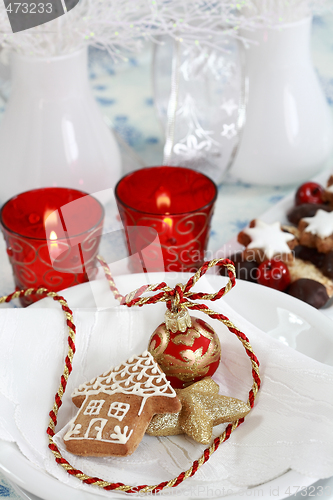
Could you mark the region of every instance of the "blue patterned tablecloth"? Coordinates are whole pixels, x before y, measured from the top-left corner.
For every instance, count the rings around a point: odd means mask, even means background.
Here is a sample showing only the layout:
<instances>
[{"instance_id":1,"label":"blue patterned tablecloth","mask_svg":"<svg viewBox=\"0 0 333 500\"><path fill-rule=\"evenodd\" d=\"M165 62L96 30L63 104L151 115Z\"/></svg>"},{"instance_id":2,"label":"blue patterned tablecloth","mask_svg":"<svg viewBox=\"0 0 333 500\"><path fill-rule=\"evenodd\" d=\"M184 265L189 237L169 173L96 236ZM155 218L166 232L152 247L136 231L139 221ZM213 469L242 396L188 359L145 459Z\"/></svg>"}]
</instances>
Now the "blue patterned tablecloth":
<instances>
[{"instance_id":1,"label":"blue patterned tablecloth","mask_svg":"<svg viewBox=\"0 0 333 500\"><path fill-rule=\"evenodd\" d=\"M154 107L150 67L152 49L148 46L139 57L134 57L126 63L114 65L106 53L96 50L90 51L90 78L94 94L106 118L110 121L121 140L130 146L132 153L123 148L125 172L131 170L135 164L156 165L161 164L164 140L162 128L157 119ZM213 254L240 231L251 220L264 212L293 190L296 186L282 187L264 187L245 184L227 179L220 187L214 216L208 249L209 256ZM314 63L325 92L328 102L333 109L333 14L314 18L313 27L312 47ZM0 237L0 295L11 293L14 287L11 270L5 250L4 243ZM0 473L0 498L17 499L19 495ZM113 206L106 215L106 230L111 231L119 225ZM0 102L0 112L4 111L5 104ZM333 160L332 158L331 168L333 172ZM7 307L14 307L11 303Z\"/></svg>"}]
</instances>

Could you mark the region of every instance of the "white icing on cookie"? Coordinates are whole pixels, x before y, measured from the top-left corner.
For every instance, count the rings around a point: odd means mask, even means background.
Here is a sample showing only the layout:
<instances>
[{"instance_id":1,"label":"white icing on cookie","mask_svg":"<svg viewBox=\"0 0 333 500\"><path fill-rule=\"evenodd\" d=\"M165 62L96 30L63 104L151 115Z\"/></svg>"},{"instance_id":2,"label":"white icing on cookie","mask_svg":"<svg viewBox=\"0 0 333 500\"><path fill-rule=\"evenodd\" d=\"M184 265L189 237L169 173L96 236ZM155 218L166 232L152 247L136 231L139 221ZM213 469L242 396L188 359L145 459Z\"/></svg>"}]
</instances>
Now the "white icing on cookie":
<instances>
[{"instance_id":1,"label":"white icing on cookie","mask_svg":"<svg viewBox=\"0 0 333 500\"><path fill-rule=\"evenodd\" d=\"M122 430L119 425L115 426L108 439L102 437L102 433L104 428L107 423L107 419L100 418L96 418L91 420L87 429L83 436L79 436L81 429L81 424L74 425L72 422L70 430L64 436L64 441L74 440L88 440L93 441L97 440L103 442L117 444L126 444L133 433L133 429L129 430L129 426L125 426Z\"/></svg>"},{"instance_id":2,"label":"white icing on cookie","mask_svg":"<svg viewBox=\"0 0 333 500\"><path fill-rule=\"evenodd\" d=\"M301 219L308 223L308 225L305 229L305 233L306 232L319 236L321 238L325 238L333 235L333 212L327 212L321 209L318 209L314 217L308 217Z\"/></svg>"},{"instance_id":3,"label":"white icing on cookie","mask_svg":"<svg viewBox=\"0 0 333 500\"><path fill-rule=\"evenodd\" d=\"M249 249L258 249L263 250L268 259L272 259L275 255L290 254L291 250L287 243L288 242L294 239L294 235L282 231L280 222L276 222L272 224L268 224L263 221L257 219L255 222L255 227L245 229L242 231L251 238L251 243L246 247Z\"/></svg>"},{"instance_id":4,"label":"white icing on cookie","mask_svg":"<svg viewBox=\"0 0 333 500\"><path fill-rule=\"evenodd\" d=\"M70 438L80 434L82 425L80 424L75 424L74 422L74 418L73 421L70 422L70 427L63 439L65 440L69 440Z\"/></svg>"},{"instance_id":5,"label":"white icing on cookie","mask_svg":"<svg viewBox=\"0 0 333 500\"><path fill-rule=\"evenodd\" d=\"M98 394L102 392L111 395L118 393L141 396L143 400L138 415L140 415L146 401L149 397L156 396L176 397L176 393L152 356L148 351L144 351L140 356L133 356L126 362L108 371L86 383L81 385L72 393L72 397Z\"/></svg>"},{"instance_id":6,"label":"white icing on cookie","mask_svg":"<svg viewBox=\"0 0 333 500\"><path fill-rule=\"evenodd\" d=\"M133 430L132 428L128 434L129 429L126 425L122 431L120 427L121 426L117 425L114 427L114 431L110 436L113 441L113 442L117 442L121 444L126 444L132 434Z\"/></svg>"}]
</instances>

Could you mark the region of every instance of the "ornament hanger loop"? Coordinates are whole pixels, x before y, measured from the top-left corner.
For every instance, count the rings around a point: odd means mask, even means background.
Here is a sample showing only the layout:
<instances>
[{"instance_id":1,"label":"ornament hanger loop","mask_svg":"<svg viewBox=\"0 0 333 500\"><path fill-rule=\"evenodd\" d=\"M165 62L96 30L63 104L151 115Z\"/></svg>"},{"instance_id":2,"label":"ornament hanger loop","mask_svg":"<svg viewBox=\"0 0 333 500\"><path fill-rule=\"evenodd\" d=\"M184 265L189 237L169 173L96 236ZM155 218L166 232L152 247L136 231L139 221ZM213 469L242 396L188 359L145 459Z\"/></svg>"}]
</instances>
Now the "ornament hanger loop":
<instances>
[{"instance_id":1,"label":"ornament hanger loop","mask_svg":"<svg viewBox=\"0 0 333 500\"><path fill-rule=\"evenodd\" d=\"M183 308L182 304L188 301L184 298L184 295L185 285L179 283L167 294L169 295L171 299L167 304L168 309L173 313L177 313L181 311Z\"/></svg>"}]
</instances>

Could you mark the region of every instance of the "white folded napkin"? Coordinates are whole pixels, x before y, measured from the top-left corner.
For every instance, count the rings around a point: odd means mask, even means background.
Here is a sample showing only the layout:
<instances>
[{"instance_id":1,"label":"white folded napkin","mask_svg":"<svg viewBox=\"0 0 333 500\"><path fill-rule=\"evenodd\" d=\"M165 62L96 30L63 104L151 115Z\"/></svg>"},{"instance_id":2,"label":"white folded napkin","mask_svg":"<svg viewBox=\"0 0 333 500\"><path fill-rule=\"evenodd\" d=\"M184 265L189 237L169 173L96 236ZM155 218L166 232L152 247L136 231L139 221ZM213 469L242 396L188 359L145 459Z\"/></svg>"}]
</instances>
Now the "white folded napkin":
<instances>
[{"instance_id":1,"label":"white folded napkin","mask_svg":"<svg viewBox=\"0 0 333 500\"><path fill-rule=\"evenodd\" d=\"M242 318L222 300L214 303L213 308L226 314L248 337L261 365L262 388L255 402L255 406L243 423L196 474L177 488L183 490L204 485L222 485L225 491L238 491L270 480L290 469L315 478L325 478L333 475L333 367L321 364L276 341ZM56 440L65 457L71 464L87 474L114 482L122 482L129 485L154 484L171 479L191 466L192 461L200 457L205 447L184 436L156 438L146 435L132 456L121 458L87 458L77 457L65 451L62 440L68 422L78 411L71 401L71 393L75 387L146 349L150 336L158 324L162 322L165 306L159 305L129 309L120 306L108 311L92 312L74 309L74 317L77 328L76 352L72 372L59 414ZM111 496L108 492L89 486L70 476L56 463L49 449L46 431L55 394L58 389L67 351L67 329L60 309L8 309L0 311L0 439L16 442L24 455L38 467L75 488L82 488L100 495ZM246 401L252 384L251 364L240 342L219 322L199 313L194 312L212 325L220 337L222 348L222 363L213 378L220 384L220 393ZM214 437L220 434L225 426L221 425L214 428Z\"/></svg>"}]
</instances>

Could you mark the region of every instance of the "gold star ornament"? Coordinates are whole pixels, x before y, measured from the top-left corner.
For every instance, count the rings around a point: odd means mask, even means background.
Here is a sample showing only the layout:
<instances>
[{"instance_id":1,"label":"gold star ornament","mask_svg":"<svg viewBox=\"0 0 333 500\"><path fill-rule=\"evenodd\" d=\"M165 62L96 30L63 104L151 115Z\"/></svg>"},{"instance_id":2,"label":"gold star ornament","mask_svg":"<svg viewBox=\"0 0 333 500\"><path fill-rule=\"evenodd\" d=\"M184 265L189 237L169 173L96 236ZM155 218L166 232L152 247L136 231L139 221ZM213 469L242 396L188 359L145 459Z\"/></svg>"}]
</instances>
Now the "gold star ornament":
<instances>
[{"instance_id":1,"label":"gold star ornament","mask_svg":"<svg viewBox=\"0 0 333 500\"><path fill-rule=\"evenodd\" d=\"M176 393L182 405L181 412L172 414L158 414L153 417L146 431L149 435L158 436L167 436L181 434L185 433L196 441L202 444L209 444L212 438L213 427L222 423L233 422L246 416L250 411L250 406L240 400L218 394L220 388L209 376L183 389L176 389Z\"/></svg>"}]
</instances>

